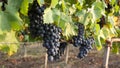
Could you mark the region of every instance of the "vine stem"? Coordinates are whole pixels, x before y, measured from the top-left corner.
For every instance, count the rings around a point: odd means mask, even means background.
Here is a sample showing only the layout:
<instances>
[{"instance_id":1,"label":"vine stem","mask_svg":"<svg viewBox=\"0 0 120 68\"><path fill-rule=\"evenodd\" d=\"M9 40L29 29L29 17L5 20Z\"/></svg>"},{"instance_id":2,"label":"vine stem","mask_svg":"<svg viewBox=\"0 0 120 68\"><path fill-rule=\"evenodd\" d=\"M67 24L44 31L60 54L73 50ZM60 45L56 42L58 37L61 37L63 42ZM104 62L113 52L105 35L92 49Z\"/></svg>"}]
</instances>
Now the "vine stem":
<instances>
[{"instance_id":1,"label":"vine stem","mask_svg":"<svg viewBox=\"0 0 120 68\"><path fill-rule=\"evenodd\" d=\"M112 48L112 43L115 42L120 42L120 38L113 38L106 40L106 43L107 47L106 45L104 55L103 66L104 68L108 68L109 57L111 46Z\"/></svg>"}]
</instances>

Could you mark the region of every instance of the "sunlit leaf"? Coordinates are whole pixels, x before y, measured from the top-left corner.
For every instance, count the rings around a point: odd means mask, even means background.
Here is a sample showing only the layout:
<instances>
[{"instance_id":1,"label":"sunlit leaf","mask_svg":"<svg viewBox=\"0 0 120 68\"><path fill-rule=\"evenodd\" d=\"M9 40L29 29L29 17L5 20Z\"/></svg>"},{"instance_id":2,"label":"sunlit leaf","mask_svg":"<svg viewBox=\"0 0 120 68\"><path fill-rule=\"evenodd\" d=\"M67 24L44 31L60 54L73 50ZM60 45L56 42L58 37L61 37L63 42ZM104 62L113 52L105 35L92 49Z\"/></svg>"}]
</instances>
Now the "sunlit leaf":
<instances>
[{"instance_id":1,"label":"sunlit leaf","mask_svg":"<svg viewBox=\"0 0 120 68\"><path fill-rule=\"evenodd\" d=\"M20 12L23 14L27 16L28 9L29 3L28 1L30 0L23 0L23 1L20 8Z\"/></svg>"},{"instance_id":2,"label":"sunlit leaf","mask_svg":"<svg viewBox=\"0 0 120 68\"><path fill-rule=\"evenodd\" d=\"M75 35L74 29L70 23L65 23L65 25L64 34L63 32L64 36L68 37L67 38L67 40L69 36L74 35Z\"/></svg>"},{"instance_id":3,"label":"sunlit leaf","mask_svg":"<svg viewBox=\"0 0 120 68\"><path fill-rule=\"evenodd\" d=\"M56 8L54 7L58 4L58 0L51 0L51 7L54 8Z\"/></svg>"},{"instance_id":4,"label":"sunlit leaf","mask_svg":"<svg viewBox=\"0 0 120 68\"><path fill-rule=\"evenodd\" d=\"M95 24L95 27L96 33L94 34L98 35L100 31L100 27L99 24Z\"/></svg>"},{"instance_id":5,"label":"sunlit leaf","mask_svg":"<svg viewBox=\"0 0 120 68\"><path fill-rule=\"evenodd\" d=\"M53 22L53 18L52 14L53 16L52 11L50 8L47 8L44 13L43 18L44 16L44 23L53 23L54 21Z\"/></svg>"},{"instance_id":6,"label":"sunlit leaf","mask_svg":"<svg viewBox=\"0 0 120 68\"><path fill-rule=\"evenodd\" d=\"M37 1L39 5L43 5L44 4L44 0L37 0Z\"/></svg>"},{"instance_id":7,"label":"sunlit leaf","mask_svg":"<svg viewBox=\"0 0 120 68\"><path fill-rule=\"evenodd\" d=\"M18 44L7 44L9 43L18 43L18 42L15 36L15 31L9 31L11 32L7 32L5 36L4 41L3 39L0 43L4 43L4 44L0 44L0 49L5 52L9 54L7 55L11 55L10 56L17 52L18 46ZM6 44L5 44L5 43L6 43Z\"/></svg>"},{"instance_id":8,"label":"sunlit leaf","mask_svg":"<svg viewBox=\"0 0 120 68\"><path fill-rule=\"evenodd\" d=\"M104 16L105 10L104 11L105 6L104 3L101 2L101 1L97 1L92 4L92 8L90 10L91 12L93 17L92 22L94 22L101 17L102 13Z\"/></svg>"},{"instance_id":9,"label":"sunlit leaf","mask_svg":"<svg viewBox=\"0 0 120 68\"><path fill-rule=\"evenodd\" d=\"M112 48L112 52L116 54L119 54L119 47L118 43L113 43Z\"/></svg>"},{"instance_id":10,"label":"sunlit leaf","mask_svg":"<svg viewBox=\"0 0 120 68\"><path fill-rule=\"evenodd\" d=\"M100 36L97 36L97 38L95 38L95 41L97 50L101 50L102 48L101 39L100 41Z\"/></svg>"}]
</instances>

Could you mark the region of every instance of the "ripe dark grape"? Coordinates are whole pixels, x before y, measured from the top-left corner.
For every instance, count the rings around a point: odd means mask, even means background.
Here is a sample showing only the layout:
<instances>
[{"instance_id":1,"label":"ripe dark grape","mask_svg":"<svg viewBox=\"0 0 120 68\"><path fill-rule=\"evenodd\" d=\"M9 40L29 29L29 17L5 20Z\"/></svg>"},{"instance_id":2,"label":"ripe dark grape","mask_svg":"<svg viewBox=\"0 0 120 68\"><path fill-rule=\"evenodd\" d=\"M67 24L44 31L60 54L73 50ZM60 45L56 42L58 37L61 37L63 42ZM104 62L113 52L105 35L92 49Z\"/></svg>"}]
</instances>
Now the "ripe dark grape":
<instances>
[{"instance_id":1,"label":"ripe dark grape","mask_svg":"<svg viewBox=\"0 0 120 68\"><path fill-rule=\"evenodd\" d=\"M45 30L44 32L44 30L43 17L45 6L40 7L37 1L38 0L34 0L34 2L33 3L29 5L28 15L30 22L29 27L30 25L29 29L31 36L35 38L36 37L40 37L38 36L43 37L44 35Z\"/></svg>"}]
</instances>

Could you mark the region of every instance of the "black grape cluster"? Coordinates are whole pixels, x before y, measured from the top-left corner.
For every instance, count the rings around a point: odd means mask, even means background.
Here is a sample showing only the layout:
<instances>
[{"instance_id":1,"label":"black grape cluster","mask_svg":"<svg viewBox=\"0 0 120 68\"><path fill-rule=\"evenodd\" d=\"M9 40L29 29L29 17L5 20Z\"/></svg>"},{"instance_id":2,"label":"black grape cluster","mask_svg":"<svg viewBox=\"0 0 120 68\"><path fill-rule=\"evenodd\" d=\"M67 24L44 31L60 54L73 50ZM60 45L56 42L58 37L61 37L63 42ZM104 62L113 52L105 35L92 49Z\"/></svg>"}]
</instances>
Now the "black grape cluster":
<instances>
[{"instance_id":1,"label":"black grape cluster","mask_svg":"<svg viewBox=\"0 0 120 68\"><path fill-rule=\"evenodd\" d=\"M92 37L86 38L85 40L84 35L84 25L80 23L78 25L78 35L77 36L73 36L73 45L76 47L80 46L78 47L80 47L79 50L80 51L77 57L80 58L80 59L85 57L86 55L87 57L88 52L92 49L92 45L94 42L94 38Z\"/></svg>"},{"instance_id":2,"label":"black grape cluster","mask_svg":"<svg viewBox=\"0 0 120 68\"><path fill-rule=\"evenodd\" d=\"M83 43L82 45L81 43L81 48L80 46L79 51L80 51L77 57L80 58L80 59L85 57L86 55L87 57L88 52L92 49L92 45L94 42L94 38L92 37L85 39Z\"/></svg>"},{"instance_id":3,"label":"black grape cluster","mask_svg":"<svg viewBox=\"0 0 120 68\"><path fill-rule=\"evenodd\" d=\"M73 36L73 45L76 47L80 46L81 43L82 45L84 38L84 25L80 23L81 24L77 24L78 26L78 35L77 36Z\"/></svg>"},{"instance_id":4,"label":"black grape cluster","mask_svg":"<svg viewBox=\"0 0 120 68\"><path fill-rule=\"evenodd\" d=\"M37 1L38 0L34 0L34 2L33 3L28 6L30 6L28 12L28 16L30 20L30 22L29 27L30 25L29 30L32 36L32 37L36 38L34 37L39 37L39 36L43 37L45 31L44 30L43 17L45 6L40 7Z\"/></svg>"},{"instance_id":5,"label":"black grape cluster","mask_svg":"<svg viewBox=\"0 0 120 68\"><path fill-rule=\"evenodd\" d=\"M45 6L39 7L39 5L37 1L38 0L34 0L33 4L28 5L30 6L29 9L28 14L30 21L29 28L30 34L34 37L32 38L41 37L43 38L43 47L47 48L48 59L49 61L53 61L59 59L62 54L64 54L64 50L65 50L67 44L64 42L60 42L61 38L61 32L62 32L61 28L56 26L53 24L44 24L43 21L43 17Z\"/></svg>"},{"instance_id":6,"label":"black grape cluster","mask_svg":"<svg viewBox=\"0 0 120 68\"><path fill-rule=\"evenodd\" d=\"M59 59L60 58L59 49L60 45L61 33L62 32L61 28L58 27L52 24L45 24L44 27L45 27L45 31L43 39L44 43L43 41L43 46L47 48L48 59L49 61L53 61Z\"/></svg>"}]
</instances>

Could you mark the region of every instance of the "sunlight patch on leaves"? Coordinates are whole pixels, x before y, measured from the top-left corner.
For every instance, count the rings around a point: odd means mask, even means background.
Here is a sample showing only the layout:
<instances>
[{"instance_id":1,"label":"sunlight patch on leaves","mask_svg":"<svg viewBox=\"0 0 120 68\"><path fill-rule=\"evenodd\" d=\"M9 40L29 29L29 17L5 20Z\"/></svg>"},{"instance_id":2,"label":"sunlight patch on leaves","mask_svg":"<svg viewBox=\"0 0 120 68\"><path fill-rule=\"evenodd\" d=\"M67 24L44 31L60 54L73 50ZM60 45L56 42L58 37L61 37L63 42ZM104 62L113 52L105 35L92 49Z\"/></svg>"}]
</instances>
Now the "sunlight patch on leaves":
<instances>
[{"instance_id":1,"label":"sunlight patch on leaves","mask_svg":"<svg viewBox=\"0 0 120 68\"><path fill-rule=\"evenodd\" d=\"M68 38L69 37L73 35L75 35L74 29L70 23L65 23L65 27L63 35L66 36L67 40Z\"/></svg>"},{"instance_id":2,"label":"sunlight patch on leaves","mask_svg":"<svg viewBox=\"0 0 120 68\"><path fill-rule=\"evenodd\" d=\"M48 9L45 9L43 17L44 17L44 23L53 23L54 22L53 19L53 15L52 17L53 14L51 9L50 8L46 8Z\"/></svg>"}]
</instances>

